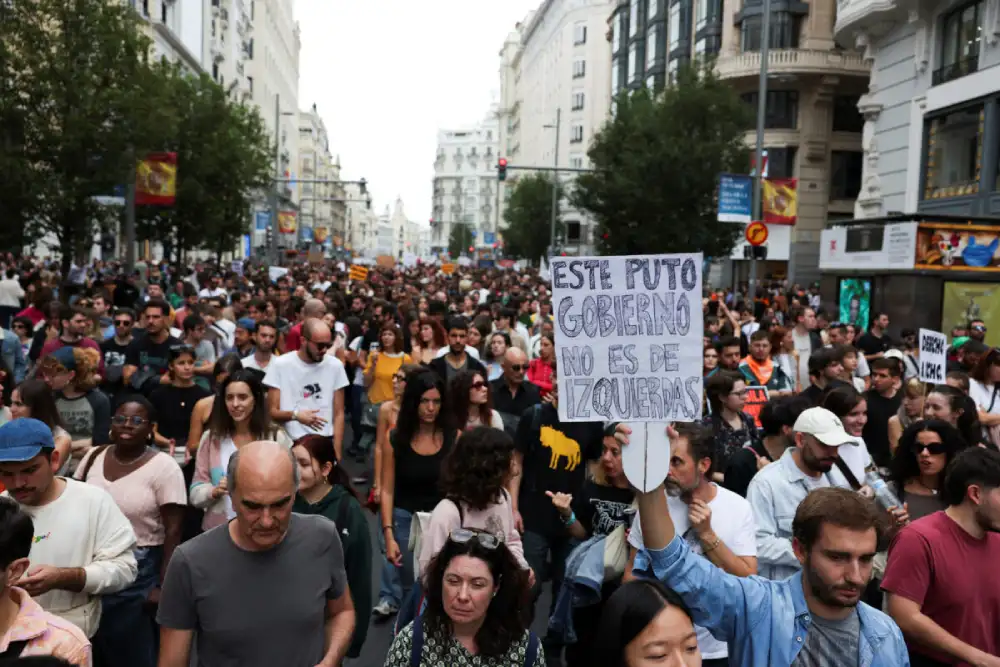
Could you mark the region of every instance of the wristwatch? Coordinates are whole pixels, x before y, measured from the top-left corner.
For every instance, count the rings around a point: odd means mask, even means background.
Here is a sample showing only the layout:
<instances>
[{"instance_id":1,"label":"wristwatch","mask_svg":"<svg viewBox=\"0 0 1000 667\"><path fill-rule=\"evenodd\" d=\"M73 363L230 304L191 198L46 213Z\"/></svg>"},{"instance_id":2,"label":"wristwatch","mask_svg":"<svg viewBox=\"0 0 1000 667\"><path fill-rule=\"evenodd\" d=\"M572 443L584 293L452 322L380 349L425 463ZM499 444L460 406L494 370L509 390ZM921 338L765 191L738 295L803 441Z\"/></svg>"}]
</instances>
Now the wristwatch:
<instances>
[{"instance_id":1,"label":"wristwatch","mask_svg":"<svg viewBox=\"0 0 1000 667\"><path fill-rule=\"evenodd\" d=\"M298 421L298 412L297 410L293 410L292 413L292 420L294 421Z\"/></svg>"}]
</instances>

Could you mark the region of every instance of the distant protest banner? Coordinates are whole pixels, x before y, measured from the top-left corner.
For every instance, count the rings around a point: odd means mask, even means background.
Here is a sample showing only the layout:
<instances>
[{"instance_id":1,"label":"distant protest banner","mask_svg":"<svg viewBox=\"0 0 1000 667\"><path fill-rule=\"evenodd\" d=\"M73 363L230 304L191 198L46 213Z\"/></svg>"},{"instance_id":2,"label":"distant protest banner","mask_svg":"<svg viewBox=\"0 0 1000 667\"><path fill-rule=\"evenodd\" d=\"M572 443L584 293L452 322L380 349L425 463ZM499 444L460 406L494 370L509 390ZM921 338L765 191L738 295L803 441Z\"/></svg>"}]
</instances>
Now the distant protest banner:
<instances>
[{"instance_id":1,"label":"distant protest banner","mask_svg":"<svg viewBox=\"0 0 1000 667\"><path fill-rule=\"evenodd\" d=\"M700 420L702 411L703 323L701 308L703 259L701 253L651 256L552 258L551 267L556 333L560 421L572 422L593 421L654 422Z\"/></svg>"},{"instance_id":2,"label":"distant protest banner","mask_svg":"<svg viewBox=\"0 0 1000 667\"><path fill-rule=\"evenodd\" d=\"M942 333L922 328L919 331L919 380L926 383L941 384L945 382L947 361L947 350L948 346L946 336Z\"/></svg>"},{"instance_id":3,"label":"distant protest banner","mask_svg":"<svg viewBox=\"0 0 1000 667\"><path fill-rule=\"evenodd\" d=\"M763 406L767 404L769 400L769 390L763 386L747 386L743 412L752 417L757 427L762 428L759 416Z\"/></svg>"}]
</instances>

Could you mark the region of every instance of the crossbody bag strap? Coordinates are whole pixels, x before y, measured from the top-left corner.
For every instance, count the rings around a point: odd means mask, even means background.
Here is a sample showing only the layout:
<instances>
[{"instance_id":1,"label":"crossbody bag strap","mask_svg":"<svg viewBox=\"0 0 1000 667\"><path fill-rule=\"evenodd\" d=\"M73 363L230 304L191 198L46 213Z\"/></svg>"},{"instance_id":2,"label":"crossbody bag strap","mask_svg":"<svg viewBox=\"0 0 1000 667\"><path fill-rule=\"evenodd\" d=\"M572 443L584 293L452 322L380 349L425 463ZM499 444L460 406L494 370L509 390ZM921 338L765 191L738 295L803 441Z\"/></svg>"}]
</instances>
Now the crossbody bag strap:
<instances>
[{"instance_id":1,"label":"crossbody bag strap","mask_svg":"<svg viewBox=\"0 0 1000 667\"><path fill-rule=\"evenodd\" d=\"M410 667L420 667L421 657L424 638L422 619L422 615L417 615L413 622L412 631L412 637L410 661Z\"/></svg>"}]
</instances>

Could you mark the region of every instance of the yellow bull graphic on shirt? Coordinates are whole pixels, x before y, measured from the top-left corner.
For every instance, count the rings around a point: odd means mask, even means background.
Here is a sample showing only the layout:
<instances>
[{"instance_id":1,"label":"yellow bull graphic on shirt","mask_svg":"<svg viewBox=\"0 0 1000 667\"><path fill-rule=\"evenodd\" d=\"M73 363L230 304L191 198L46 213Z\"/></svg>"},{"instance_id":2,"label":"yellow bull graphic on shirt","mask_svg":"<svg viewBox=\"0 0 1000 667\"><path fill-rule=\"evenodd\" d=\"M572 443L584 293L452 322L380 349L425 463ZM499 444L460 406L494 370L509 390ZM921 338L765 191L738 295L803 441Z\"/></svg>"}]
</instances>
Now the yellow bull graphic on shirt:
<instances>
[{"instance_id":1,"label":"yellow bull graphic on shirt","mask_svg":"<svg viewBox=\"0 0 1000 667\"><path fill-rule=\"evenodd\" d=\"M543 426L540 430L540 441L543 447L549 448L551 452L549 467L554 470L558 468L559 460L562 456L566 458L565 471L573 471L581 463L581 451L578 443L561 432L556 430L549 426Z\"/></svg>"}]
</instances>

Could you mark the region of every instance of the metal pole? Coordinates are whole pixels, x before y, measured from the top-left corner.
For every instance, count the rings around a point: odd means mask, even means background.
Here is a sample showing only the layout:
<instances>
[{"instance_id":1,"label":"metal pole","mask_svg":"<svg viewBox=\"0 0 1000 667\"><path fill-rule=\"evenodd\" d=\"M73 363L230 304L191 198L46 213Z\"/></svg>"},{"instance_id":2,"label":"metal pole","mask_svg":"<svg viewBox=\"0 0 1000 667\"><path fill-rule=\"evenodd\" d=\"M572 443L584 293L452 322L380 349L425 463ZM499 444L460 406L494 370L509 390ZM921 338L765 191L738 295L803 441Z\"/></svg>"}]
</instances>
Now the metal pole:
<instances>
[{"instance_id":1,"label":"metal pole","mask_svg":"<svg viewBox=\"0 0 1000 667\"><path fill-rule=\"evenodd\" d=\"M279 248L278 237L280 233L278 222L279 192L278 193L279 183L277 179L281 179L280 166L280 95L275 94L275 121L274 125L275 137L275 180L269 197L271 212L271 240L269 252L271 265L277 266L279 262Z\"/></svg>"},{"instance_id":2,"label":"metal pole","mask_svg":"<svg viewBox=\"0 0 1000 667\"><path fill-rule=\"evenodd\" d=\"M557 112L555 128L555 146L554 165L555 169L552 193L551 218L550 225L550 257L555 255L556 225L558 204L559 176L558 168L559 166L559 146L561 115L561 108L557 108Z\"/></svg>"},{"instance_id":3,"label":"metal pole","mask_svg":"<svg viewBox=\"0 0 1000 667\"><path fill-rule=\"evenodd\" d=\"M769 45L769 33L771 9L771 0L763 0L763 11L760 52L761 62L760 66L758 100L756 136L756 152L753 200L753 220L762 220L762 197L764 134L767 105ZM750 261L750 272L748 288L748 296L751 308L754 308L757 274L757 260L753 256Z\"/></svg>"},{"instance_id":4,"label":"metal pole","mask_svg":"<svg viewBox=\"0 0 1000 667\"><path fill-rule=\"evenodd\" d=\"M134 148L129 148L128 153L128 170L126 174L125 191L125 261L127 274L131 274L135 267L136 235L136 156Z\"/></svg>"}]
</instances>

